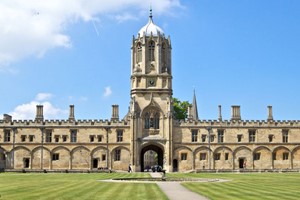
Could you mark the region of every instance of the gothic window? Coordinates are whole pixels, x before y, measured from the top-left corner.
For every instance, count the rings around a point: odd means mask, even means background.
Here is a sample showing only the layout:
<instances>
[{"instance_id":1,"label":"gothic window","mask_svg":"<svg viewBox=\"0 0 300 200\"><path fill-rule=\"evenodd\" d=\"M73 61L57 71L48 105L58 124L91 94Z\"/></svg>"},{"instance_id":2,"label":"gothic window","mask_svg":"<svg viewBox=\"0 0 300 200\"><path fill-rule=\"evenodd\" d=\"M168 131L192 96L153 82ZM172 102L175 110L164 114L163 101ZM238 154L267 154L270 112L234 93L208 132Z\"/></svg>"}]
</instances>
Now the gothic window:
<instances>
[{"instance_id":1,"label":"gothic window","mask_svg":"<svg viewBox=\"0 0 300 200\"><path fill-rule=\"evenodd\" d=\"M52 160L55 161L55 160L59 160L59 154L58 153L54 153L53 155L52 153Z\"/></svg>"},{"instance_id":2,"label":"gothic window","mask_svg":"<svg viewBox=\"0 0 300 200\"><path fill-rule=\"evenodd\" d=\"M283 130L282 133L282 142L284 143L288 143L288 130Z\"/></svg>"},{"instance_id":3,"label":"gothic window","mask_svg":"<svg viewBox=\"0 0 300 200\"><path fill-rule=\"evenodd\" d=\"M181 160L187 160L187 153L181 153Z\"/></svg>"},{"instance_id":4,"label":"gothic window","mask_svg":"<svg viewBox=\"0 0 300 200\"><path fill-rule=\"evenodd\" d=\"M192 142L197 142L198 140L198 130L192 130Z\"/></svg>"},{"instance_id":5,"label":"gothic window","mask_svg":"<svg viewBox=\"0 0 300 200\"><path fill-rule=\"evenodd\" d=\"M255 138L256 132L255 130L249 130L249 142L255 142Z\"/></svg>"},{"instance_id":6,"label":"gothic window","mask_svg":"<svg viewBox=\"0 0 300 200\"><path fill-rule=\"evenodd\" d=\"M142 47L141 43L138 43L136 47L136 61L137 63L142 62Z\"/></svg>"},{"instance_id":7,"label":"gothic window","mask_svg":"<svg viewBox=\"0 0 300 200\"><path fill-rule=\"evenodd\" d=\"M148 45L149 53L148 51L149 55L149 61L154 61L155 60L154 51L155 53L154 49L155 51L155 45L154 41L150 41L149 43L149 47Z\"/></svg>"},{"instance_id":8,"label":"gothic window","mask_svg":"<svg viewBox=\"0 0 300 200\"><path fill-rule=\"evenodd\" d=\"M158 112L150 111L151 112L147 112L144 117L144 128L147 129L153 128L154 129L159 129L159 114Z\"/></svg>"},{"instance_id":9,"label":"gothic window","mask_svg":"<svg viewBox=\"0 0 300 200\"><path fill-rule=\"evenodd\" d=\"M77 142L77 131L75 130L71 130L71 142L73 143Z\"/></svg>"},{"instance_id":10,"label":"gothic window","mask_svg":"<svg viewBox=\"0 0 300 200\"><path fill-rule=\"evenodd\" d=\"M166 64L166 44L164 43L162 43L162 47L161 51L162 59L163 70L165 70Z\"/></svg>"},{"instance_id":11,"label":"gothic window","mask_svg":"<svg viewBox=\"0 0 300 200\"><path fill-rule=\"evenodd\" d=\"M120 149L116 149L115 151L114 160L116 161L120 161L121 159L121 150Z\"/></svg>"},{"instance_id":12,"label":"gothic window","mask_svg":"<svg viewBox=\"0 0 300 200\"><path fill-rule=\"evenodd\" d=\"M10 130L5 130L4 135L4 142L10 142L11 133Z\"/></svg>"},{"instance_id":13,"label":"gothic window","mask_svg":"<svg viewBox=\"0 0 300 200\"><path fill-rule=\"evenodd\" d=\"M52 131L50 130L48 130L47 129L46 134L45 142L52 142Z\"/></svg>"},{"instance_id":14,"label":"gothic window","mask_svg":"<svg viewBox=\"0 0 300 200\"><path fill-rule=\"evenodd\" d=\"M289 154L290 153L284 152L283 155L283 160L288 160Z\"/></svg>"},{"instance_id":15,"label":"gothic window","mask_svg":"<svg viewBox=\"0 0 300 200\"><path fill-rule=\"evenodd\" d=\"M118 130L117 133L117 142L122 142L123 140L123 130Z\"/></svg>"},{"instance_id":16,"label":"gothic window","mask_svg":"<svg viewBox=\"0 0 300 200\"><path fill-rule=\"evenodd\" d=\"M223 143L224 141L224 130L218 130L218 143Z\"/></svg>"}]
</instances>

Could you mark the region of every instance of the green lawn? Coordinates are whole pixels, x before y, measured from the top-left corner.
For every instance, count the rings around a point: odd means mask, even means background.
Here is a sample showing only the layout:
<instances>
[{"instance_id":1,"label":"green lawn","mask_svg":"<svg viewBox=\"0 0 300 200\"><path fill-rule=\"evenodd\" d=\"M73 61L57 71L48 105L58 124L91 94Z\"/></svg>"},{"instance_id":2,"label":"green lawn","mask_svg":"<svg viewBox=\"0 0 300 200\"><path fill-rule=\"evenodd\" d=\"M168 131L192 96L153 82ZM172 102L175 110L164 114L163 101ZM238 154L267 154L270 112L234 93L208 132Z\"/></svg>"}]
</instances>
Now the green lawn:
<instances>
[{"instance_id":1,"label":"green lawn","mask_svg":"<svg viewBox=\"0 0 300 200\"><path fill-rule=\"evenodd\" d=\"M159 199L163 200L168 198L165 195L156 184L136 183L111 183L96 181L102 179L140 177L149 177L149 174L145 173L115 173L109 174L103 173L99 174L76 174L72 173L66 174L52 174L50 173L46 174L28 173L24 174L20 173L0 173L0 200L21 200L47 199L51 200L56 199L62 200L69 199L88 200L99 199L103 200L107 199L112 200L118 199L122 200L131 199Z\"/></svg>"},{"instance_id":2,"label":"green lawn","mask_svg":"<svg viewBox=\"0 0 300 200\"><path fill-rule=\"evenodd\" d=\"M39 199L47 199L51 200L56 199L72 199L88 200L99 199L104 200L106 199L113 200L117 199L124 200L128 199L133 200L139 199L148 200L168 199L155 183L114 183L97 181L102 179L121 178L141 178L150 176L146 173L113 173L109 174L103 173L99 174L77 174L71 173L53 174L49 173L45 174L31 173L0 173L0 200L13 200L28 199L32 200ZM300 173L266 173L244 174L232 174L228 173L224 174L197 174L167 173L167 177L173 177L180 178L185 177L192 178L217 178L231 180L227 182L218 182L204 183L198 182L190 183L186 182L182 184L191 190L208 197L209 199L216 200L220 199L224 200L245 199L262 199L266 200L271 199L282 199L286 200L295 199L300 199Z\"/></svg>"},{"instance_id":3,"label":"green lawn","mask_svg":"<svg viewBox=\"0 0 300 200\"><path fill-rule=\"evenodd\" d=\"M231 174L168 174L168 177L183 177L206 178L216 178L232 180L227 182L203 183L183 183L182 185L191 190L209 198L213 200L233 200L237 199L250 200L256 200L260 199L267 200L273 200L277 199L284 200L296 200L300 199L300 173L266 173L244 174Z\"/></svg>"}]
</instances>

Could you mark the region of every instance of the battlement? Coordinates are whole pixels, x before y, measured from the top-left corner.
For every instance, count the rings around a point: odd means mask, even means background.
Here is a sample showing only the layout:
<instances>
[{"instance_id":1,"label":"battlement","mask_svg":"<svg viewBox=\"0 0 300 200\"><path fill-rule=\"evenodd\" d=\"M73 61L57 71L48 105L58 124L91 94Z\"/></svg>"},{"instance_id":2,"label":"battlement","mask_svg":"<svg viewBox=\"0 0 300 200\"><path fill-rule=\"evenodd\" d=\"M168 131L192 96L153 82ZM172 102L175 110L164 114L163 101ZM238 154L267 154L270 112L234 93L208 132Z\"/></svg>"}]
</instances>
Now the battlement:
<instances>
[{"instance_id":1,"label":"battlement","mask_svg":"<svg viewBox=\"0 0 300 200\"><path fill-rule=\"evenodd\" d=\"M174 122L176 126L185 127L192 127L190 126L199 127L209 126L224 127L237 127L241 128L246 127L244 128L257 127L265 127L263 128L270 127L295 127L299 128L300 126L300 120L221 120L223 121L217 120L185 120L187 121L181 120L181 121Z\"/></svg>"}]
</instances>

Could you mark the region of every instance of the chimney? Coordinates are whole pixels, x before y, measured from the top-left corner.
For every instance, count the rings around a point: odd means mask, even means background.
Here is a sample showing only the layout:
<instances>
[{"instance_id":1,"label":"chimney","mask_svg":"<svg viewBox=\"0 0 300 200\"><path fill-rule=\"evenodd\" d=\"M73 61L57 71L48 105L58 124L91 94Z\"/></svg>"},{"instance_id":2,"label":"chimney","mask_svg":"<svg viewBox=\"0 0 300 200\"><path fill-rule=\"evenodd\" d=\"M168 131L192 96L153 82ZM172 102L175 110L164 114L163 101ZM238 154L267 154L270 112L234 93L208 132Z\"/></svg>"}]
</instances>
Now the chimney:
<instances>
[{"instance_id":1,"label":"chimney","mask_svg":"<svg viewBox=\"0 0 300 200\"><path fill-rule=\"evenodd\" d=\"M268 119L266 120L270 121L273 121L273 117L272 106L268 106Z\"/></svg>"},{"instance_id":2,"label":"chimney","mask_svg":"<svg viewBox=\"0 0 300 200\"><path fill-rule=\"evenodd\" d=\"M74 109L74 105L70 105L69 117L68 121L69 119L70 122L75 121Z\"/></svg>"},{"instance_id":3,"label":"chimney","mask_svg":"<svg viewBox=\"0 0 300 200\"><path fill-rule=\"evenodd\" d=\"M12 121L12 116L8 115L9 114L4 114L3 116L3 120L7 123Z\"/></svg>"},{"instance_id":4,"label":"chimney","mask_svg":"<svg viewBox=\"0 0 300 200\"><path fill-rule=\"evenodd\" d=\"M38 121L43 121L44 118L43 113L43 105L37 105L36 108L36 116L35 120Z\"/></svg>"},{"instance_id":5,"label":"chimney","mask_svg":"<svg viewBox=\"0 0 300 200\"><path fill-rule=\"evenodd\" d=\"M233 106L232 107L232 115L231 120L241 120L240 110L240 106L235 105Z\"/></svg>"},{"instance_id":6,"label":"chimney","mask_svg":"<svg viewBox=\"0 0 300 200\"><path fill-rule=\"evenodd\" d=\"M119 120L119 106L117 105L112 105L112 115L111 119L112 121L115 120Z\"/></svg>"},{"instance_id":7,"label":"chimney","mask_svg":"<svg viewBox=\"0 0 300 200\"><path fill-rule=\"evenodd\" d=\"M221 105L219 105L218 108L219 115L218 118L219 121L222 121L222 116L221 109Z\"/></svg>"}]
</instances>

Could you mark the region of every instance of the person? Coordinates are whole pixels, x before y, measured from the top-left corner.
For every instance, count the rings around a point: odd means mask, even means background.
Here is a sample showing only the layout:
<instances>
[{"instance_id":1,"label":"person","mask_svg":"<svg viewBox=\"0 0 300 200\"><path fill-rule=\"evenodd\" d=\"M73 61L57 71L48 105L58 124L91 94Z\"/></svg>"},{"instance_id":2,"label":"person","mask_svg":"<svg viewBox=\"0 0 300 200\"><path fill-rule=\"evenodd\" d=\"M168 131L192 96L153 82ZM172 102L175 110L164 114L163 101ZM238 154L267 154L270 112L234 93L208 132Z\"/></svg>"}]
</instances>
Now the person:
<instances>
[{"instance_id":1,"label":"person","mask_svg":"<svg viewBox=\"0 0 300 200\"><path fill-rule=\"evenodd\" d=\"M128 172L131 173L132 171L131 164L129 164L128 168Z\"/></svg>"}]
</instances>

